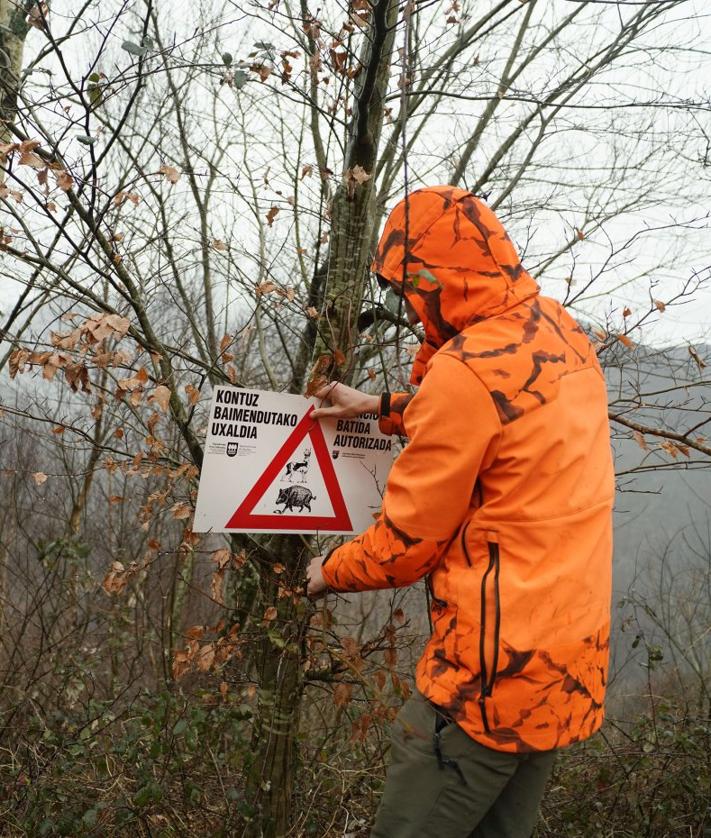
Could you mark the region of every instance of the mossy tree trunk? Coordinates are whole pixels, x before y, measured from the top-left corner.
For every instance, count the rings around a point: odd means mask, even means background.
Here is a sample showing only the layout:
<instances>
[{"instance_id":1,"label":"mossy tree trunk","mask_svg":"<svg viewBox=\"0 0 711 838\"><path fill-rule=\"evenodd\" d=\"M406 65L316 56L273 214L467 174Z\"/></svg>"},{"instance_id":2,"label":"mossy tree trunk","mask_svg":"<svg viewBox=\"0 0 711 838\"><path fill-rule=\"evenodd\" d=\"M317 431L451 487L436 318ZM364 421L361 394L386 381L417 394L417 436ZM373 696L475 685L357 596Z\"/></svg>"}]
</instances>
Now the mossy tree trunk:
<instances>
[{"instance_id":1,"label":"mossy tree trunk","mask_svg":"<svg viewBox=\"0 0 711 838\"><path fill-rule=\"evenodd\" d=\"M367 283L376 215L375 208L375 171L395 38L398 10L396 0L380 0L374 6L360 61L361 66L342 177L330 207L331 224L328 256L314 274L317 302L324 316L320 322L328 324L327 330L308 327L304 335L304 363L292 382L291 392L301 392L308 368L312 375L350 380L354 367L353 349L357 339L357 322ZM265 634L257 666L259 689L254 731L254 758L249 775L248 798L255 808L251 834L273 838L285 835L294 822L293 791L298 762L296 742L303 689L303 641L310 608L283 594L284 588L299 588L303 583L305 568L311 553L301 538L285 536L271 541L270 556L284 566L283 581L277 581L267 568L262 575L261 603L265 610L276 609L276 617Z\"/></svg>"}]
</instances>

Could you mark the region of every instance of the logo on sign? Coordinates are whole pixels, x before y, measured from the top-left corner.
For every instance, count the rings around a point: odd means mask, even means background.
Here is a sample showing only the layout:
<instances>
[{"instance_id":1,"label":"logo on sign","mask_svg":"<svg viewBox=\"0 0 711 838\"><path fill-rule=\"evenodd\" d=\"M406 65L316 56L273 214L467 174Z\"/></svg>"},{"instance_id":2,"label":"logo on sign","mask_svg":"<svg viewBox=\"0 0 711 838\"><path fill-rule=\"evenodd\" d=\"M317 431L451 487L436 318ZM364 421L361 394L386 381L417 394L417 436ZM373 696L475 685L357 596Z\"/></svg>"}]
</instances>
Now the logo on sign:
<instances>
[{"instance_id":1,"label":"logo on sign","mask_svg":"<svg viewBox=\"0 0 711 838\"><path fill-rule=\"evenodd\" d=\"M237 454L239 442L228 442L226 452L229 457L233 457Z\"/></svg>"}]
</instances>

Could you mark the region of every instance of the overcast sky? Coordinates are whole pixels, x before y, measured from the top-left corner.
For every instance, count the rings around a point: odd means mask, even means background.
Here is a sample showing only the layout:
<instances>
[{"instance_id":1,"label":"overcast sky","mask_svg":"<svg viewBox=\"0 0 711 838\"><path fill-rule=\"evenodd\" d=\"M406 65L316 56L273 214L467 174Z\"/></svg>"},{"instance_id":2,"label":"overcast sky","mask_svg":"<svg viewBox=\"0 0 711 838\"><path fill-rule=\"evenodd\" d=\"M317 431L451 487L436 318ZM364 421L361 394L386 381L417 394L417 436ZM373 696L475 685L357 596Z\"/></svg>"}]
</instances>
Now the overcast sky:
<instances>
[{"instance_id":1,"label":"overcast sky","mask_svg":"<svg viewBox=\"0 0 711 838\"><path fill-rule=\"evenodd\" d=\"M612 312L613 321L625 306L642 311L652 298L667 302L695 272L706 285L681 307L668 307L644 333L646 343L711 342L711 284L708 280L709 234L706 169L697 162L706 152L706 138L711 136L709 110L658 110L648 128L650 145L662 135L668 145L660 170L659 182L651 186L650 204L658 191L669 203L634 210L606 223L602 229L592 233L575 249L574 288L584 284L586 277L610 259L604 280L574 309L578 315L604 322ZM701 1L689 0L677 6L664 23L642 39L646 50L633 55L586 92L586 103L599 106L619 99L645 101L662 93L668 101L708 100L706 81L711 75L711 22ZM564 129L539 155L535 179L513 195L522 203L536 191L546 194L546 179L558 180L563 172L568 184L580 183L580 195L595 189L596 171L620 149L595 130L595 119L604 120L601 111L564 111ZM510 201L498 209L531 268L582 222L578 213L557 202L528 215ZM471 132L480 103L454 102L437 122L442 136L428 136L412 155L410 175L414 184L446 180L449 163L445 149ZM259 38L270 38L278 47L289 46L289 41L278 42L279 31L229 10L216 37L216 49L226 44L238 54ZM615 114L621 132L637 133L630 146L631 157L643 158L645 137L638 134L645 121L633 107ZM532 68L532 78L519 80L521 89L545 89L559 71L561 57L551 54L549 64ZM545 292L560 298L565 292L565 276L571 272L570 260L564 260L540 278ZM1 254L3 279L0 285L0 308L6 310L16 299L20 286L12 281L12 261ZM540 27L549 24L572 6L565 0L540 5ZM195 25L195 7L185 6L185 15L165 24L166 36ZM135 35L120 25L109 41L119 63L131 60L120 48L121 39ZM611 200L634 187L635 178L649 179L649 168L631 169L627 181L609 196ZM592 34L614 24L619 10L612 6L604 10L607 16ZM29 57L41 46L43 35L32 31L26 50ZM483 144L485 153L499 140L494 128ZM256 166L272 151L256 148L252 152ZM495 43L484 46L480 63L491 73L485 49L496 50ZM432 148L446 153L439 166L429 156ZM83 55L77 50L72 56L81 75ZM286 234L282 215L272 235ZM433 26L431 47L437 49L439 33ZM480 81L483 90L496 79L483 75ZM482 4L468 4L478 15ZM630 245L609 258L628 239Z\"/></svg>"}]
</instances>

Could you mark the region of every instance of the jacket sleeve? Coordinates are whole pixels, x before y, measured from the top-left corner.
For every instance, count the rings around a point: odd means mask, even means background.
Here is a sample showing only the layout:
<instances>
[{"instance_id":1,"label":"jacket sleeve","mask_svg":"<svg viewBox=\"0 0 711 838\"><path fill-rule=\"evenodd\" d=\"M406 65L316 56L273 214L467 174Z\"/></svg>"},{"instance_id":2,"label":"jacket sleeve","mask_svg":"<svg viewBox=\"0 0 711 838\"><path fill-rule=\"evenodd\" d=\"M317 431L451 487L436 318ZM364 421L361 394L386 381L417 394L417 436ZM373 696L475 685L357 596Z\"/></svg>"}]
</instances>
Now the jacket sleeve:
<instances>
[{"instance_id":1,"label":"jacket sleeve","mask_svg":"<svg viewBox=\"0 0 711 838\"><path fill-rule=\"evenodd\" d=\"M413 398L413 394L402 392L396 393L383 393L380 400L379 423L379 428L381 432L388 435L397 434L403 436L407 436L404 423L404 411L410 403Z\"/></svg>"},{"instance_id":2,"label":"jacket sleeve","mask_svg":"<svg viewBox=\"0 0 711 838\"><path fill-rule=\"evenodd\" d=\"M457 359L444 355L434 358L417 394L411 400L407 414L410 441L394 464L387 481L382 510L376 521L362 534L331 552L323 563L323 577L329 588L340 591L359 591L410 585L431 571L436 565L467 514L478 475L496 449L501 428L496 408L487 389L470 369Z\"/></svg>"}]
</instances>

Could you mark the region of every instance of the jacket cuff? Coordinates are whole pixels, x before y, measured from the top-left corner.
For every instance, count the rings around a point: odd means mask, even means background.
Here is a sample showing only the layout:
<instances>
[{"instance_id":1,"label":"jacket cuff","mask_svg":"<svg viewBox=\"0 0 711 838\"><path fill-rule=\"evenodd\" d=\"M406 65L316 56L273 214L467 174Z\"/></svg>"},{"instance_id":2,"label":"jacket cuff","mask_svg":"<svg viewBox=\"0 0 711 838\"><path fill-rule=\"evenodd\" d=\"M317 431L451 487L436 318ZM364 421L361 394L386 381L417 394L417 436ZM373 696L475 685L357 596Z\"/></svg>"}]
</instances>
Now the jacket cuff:
<instances>
[{"instance_id":1,"label":"jacket cuff","mask_svg":"<svg viewBox=\"0 0 711 838\"><path fill-rule=\"evenodd\" d=\"M334 572L338 561L330 561L330 568L327 564L337 550L344 545L340 545L333 548L327 553L322 562L321 569L323 579L327 586L331 590L338 590L334 580Z\"/></svg>"},{"instance_id":2,"label":"jacket cuff","mask_svg":"<svg viewBox=\"0 0 711 838\"><path fill-rule=\"evenodd\" d=\"M381 395L379 411L379 428L381 432L387 435L397 434L403 436L407 436L404 421L404 412L407 406L413 397L413 394L407 393L385 393Z\"/></svg>"}]
</instances>

